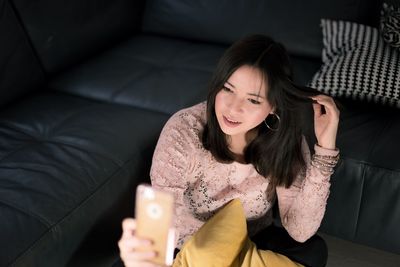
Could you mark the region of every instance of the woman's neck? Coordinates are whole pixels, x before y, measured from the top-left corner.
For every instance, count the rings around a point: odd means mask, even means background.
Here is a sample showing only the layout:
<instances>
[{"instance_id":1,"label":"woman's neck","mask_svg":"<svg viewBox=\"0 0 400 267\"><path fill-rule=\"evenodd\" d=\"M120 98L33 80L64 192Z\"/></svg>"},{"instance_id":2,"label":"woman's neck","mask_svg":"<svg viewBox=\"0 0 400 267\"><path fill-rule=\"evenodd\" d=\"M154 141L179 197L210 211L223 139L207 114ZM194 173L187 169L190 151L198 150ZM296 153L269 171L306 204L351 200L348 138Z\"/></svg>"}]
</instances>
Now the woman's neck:
<instances>
[{"instance_id":1,"label":"woman's neck","mask_svg":"<svg viewBox=\"0 0 400 267\"><path fill-rule=\"evenodd\" d=\"M229 138L229 149L235 156L235 160L239 162L244 162L244 154L245 150L248 145L257 135L256 131L250 131L252 132L247 132L246 134L231 136Z\"/></svg>"},{"instance_id":2,"label":"woman's neck","mask_svg":"<svg viewBox=\"0 0 400 267\"><path fill-rule=\"evenodd\" d=\"M242 136L230 136L229 149L232 152L237 155L243 155L244 153L244 151L247 145L247 141L244 135Z\"/></svg>"}]
</instances>

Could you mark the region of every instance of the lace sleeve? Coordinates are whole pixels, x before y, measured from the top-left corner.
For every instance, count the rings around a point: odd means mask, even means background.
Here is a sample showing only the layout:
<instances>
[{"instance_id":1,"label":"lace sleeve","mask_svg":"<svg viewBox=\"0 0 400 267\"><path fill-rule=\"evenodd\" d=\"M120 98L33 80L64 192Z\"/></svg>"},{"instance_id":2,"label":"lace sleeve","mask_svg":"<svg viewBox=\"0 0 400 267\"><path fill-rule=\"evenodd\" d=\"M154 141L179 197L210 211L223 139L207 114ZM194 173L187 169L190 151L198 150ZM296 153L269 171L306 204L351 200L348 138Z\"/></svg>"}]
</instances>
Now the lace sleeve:
<instances>
[{"instance_id":1,"label":"lace sleeve","mask_svg":"<svg viewBox=\"0 0 400 267\"><path fill-rule=\"evenodd\" d=\"M190 236L200 227L202 223L193 217L184 202L184 195L187 185L187 177L191 162L191 155L194 152L191 145L191 136L187 128L178 115L174 115L167 123L164 127L159 138L153 157L150 174L152 185L156 188L172 192L175 198L175 215L174 223L176 230L177 247L180 248L186 239Z\"/></svg>"},{"instance_id":2,"label":"lace sleeve","mask_svg":"<svg viewBox=\"0 0 400 267\"><path fill-rule=\"evenodd\" d=\"M315 145L315 155L311 158L307 143L303 137L302 148L307 167L306 172L299 174L297 178L289 188L277 187L277 192L280 214L283 226L294 239L300 242L304 242L313 235L314 235L319 228L325 212L327 200L330 190L330 177L333 171L333 168L337 162L339 151L326 149Z\"/></svg>"}]
</instances>

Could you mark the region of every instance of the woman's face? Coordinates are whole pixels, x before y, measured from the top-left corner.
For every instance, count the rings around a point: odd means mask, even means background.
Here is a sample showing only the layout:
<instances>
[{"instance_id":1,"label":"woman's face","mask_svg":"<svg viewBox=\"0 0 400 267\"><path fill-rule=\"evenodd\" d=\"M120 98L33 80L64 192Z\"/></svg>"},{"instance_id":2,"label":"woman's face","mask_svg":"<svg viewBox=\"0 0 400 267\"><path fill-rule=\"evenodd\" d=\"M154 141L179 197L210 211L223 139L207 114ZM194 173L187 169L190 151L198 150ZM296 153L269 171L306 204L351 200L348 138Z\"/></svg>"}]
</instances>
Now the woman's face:
<instances>
[{"instance_id":1,"label":"woman's face","mask_svg":"<svg viewBox=\"0 0 400 267\"><path fill-rule=\"evenodd\" d=\"M225 134L233 137L244 135L262 123L269 113L272 113L272 109L266 98L267 86L260 71L256 68L246 65L239 68L230 76L222 89L217 94L215 100L215 112L220 127Z\"/></svg>"}]
</instances>

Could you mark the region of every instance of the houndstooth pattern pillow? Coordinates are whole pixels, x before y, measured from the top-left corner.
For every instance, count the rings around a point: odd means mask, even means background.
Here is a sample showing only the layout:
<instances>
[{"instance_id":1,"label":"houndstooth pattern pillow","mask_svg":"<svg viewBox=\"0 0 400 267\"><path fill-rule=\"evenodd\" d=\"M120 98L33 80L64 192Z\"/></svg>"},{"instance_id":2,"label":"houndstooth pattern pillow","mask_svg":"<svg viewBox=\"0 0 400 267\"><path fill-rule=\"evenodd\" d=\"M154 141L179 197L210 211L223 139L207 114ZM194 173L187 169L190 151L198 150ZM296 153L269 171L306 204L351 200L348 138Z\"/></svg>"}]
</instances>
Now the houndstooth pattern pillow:
<instances>
[{"instance_id":1,"label":"houndstooth pattern pillow","mask_svg":"<svg viewBox=\"0 0 400 267\"><path fill-rule=\"evenodd\" d=\"M335 97L343 97L371 101L392 106L400 107L400 59L399 50L391 47L385 43L379 34L378 29L364 25L351 22L329 20L324 18L321 22L323 34L323 40L324 46L322 54L323 65L320 69L314 76L309 84L309 86Z\"/></svg>"}]
</instances>

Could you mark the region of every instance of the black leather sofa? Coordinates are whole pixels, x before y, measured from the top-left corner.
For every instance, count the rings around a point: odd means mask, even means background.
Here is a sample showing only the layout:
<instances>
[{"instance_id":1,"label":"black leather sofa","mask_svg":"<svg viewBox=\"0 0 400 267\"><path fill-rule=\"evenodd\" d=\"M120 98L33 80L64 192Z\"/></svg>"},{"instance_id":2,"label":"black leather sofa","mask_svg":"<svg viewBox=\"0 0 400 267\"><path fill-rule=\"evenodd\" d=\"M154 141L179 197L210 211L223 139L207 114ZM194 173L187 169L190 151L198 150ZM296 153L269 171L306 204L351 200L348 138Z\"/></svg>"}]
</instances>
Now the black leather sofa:
<instances>
[{"instance_id":1,"label":"black leather sofa","mask_svg":"<svg viewBox=\"0 0 400 267\"><path fill-rule=\"evenodd\" d=\"M100 257L116 249L122 218L133 215L134 189L138 183L149 181L148 175L154 146L164 123L176 111L204 100L208 81L218 59L229 44L248 33L265 33L283 43L291 54L297 84L306 84L321 65L322 34L318 23L322 17L354 21L377 26L381 0L310 0L306 1L288 0L181 1L177 0L69 0L0 0L0 262L0 266L66 266L73 259L78 261L82 251L96 253ZM400 254L400 110L357 101L342 100L341 121L337 143L341 151L341 162L332 178L332 188L326 213L320 231L336 237L395 253Z\"/></svg>"}]
</instances>

